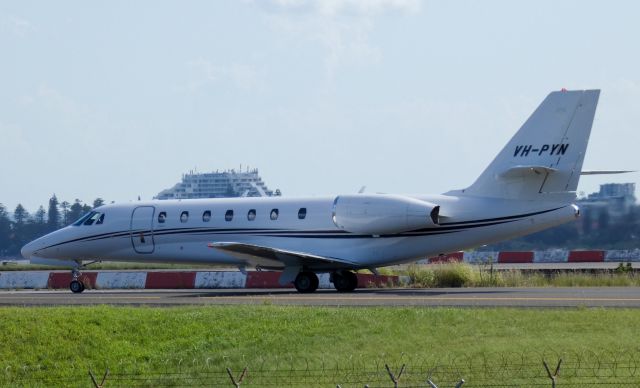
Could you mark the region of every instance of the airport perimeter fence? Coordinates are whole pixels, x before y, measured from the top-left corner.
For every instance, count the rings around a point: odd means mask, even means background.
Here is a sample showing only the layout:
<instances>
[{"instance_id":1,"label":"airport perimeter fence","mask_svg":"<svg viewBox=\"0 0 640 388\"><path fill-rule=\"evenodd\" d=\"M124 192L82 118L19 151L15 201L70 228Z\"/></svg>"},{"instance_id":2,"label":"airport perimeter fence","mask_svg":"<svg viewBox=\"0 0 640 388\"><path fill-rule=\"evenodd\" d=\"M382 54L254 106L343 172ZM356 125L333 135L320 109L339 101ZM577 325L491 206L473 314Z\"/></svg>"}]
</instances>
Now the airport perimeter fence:
<instances>
[{"instance_id":1,"label":"airport perimeter fence","mask_svg":"<svg viewBox=\"0 0 640 388\"><path fill-rule=\"evenodd\" d=\"M332 361L273 358L257 358L250 363L234 362L224 357L200 359L167 359L132 363L123 360L100 371L83 365L69 365L54 363L48 366L6 366L0 377L0 386L49 387L195 387L371 387L587 387L591 386L634 387L640 386L640 349L618 353L585 351L573 353L536 352L520 353L483 353L471 355L418 357L406 355L369 359L362 357L336 357Z\"/></svg>"}]
</instances>

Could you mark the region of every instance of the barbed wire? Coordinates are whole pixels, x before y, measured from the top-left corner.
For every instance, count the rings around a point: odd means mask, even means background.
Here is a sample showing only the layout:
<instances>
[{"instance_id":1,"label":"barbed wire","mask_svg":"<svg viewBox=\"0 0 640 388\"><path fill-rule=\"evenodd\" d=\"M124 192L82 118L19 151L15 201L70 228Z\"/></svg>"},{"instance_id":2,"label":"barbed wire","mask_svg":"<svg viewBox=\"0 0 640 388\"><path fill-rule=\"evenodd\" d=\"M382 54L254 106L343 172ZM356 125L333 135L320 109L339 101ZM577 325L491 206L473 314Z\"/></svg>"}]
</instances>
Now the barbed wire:
<instances>
[{"instance_id":1,"label":"barbed wire","mask_svg":"<svg viewBox=\"0 0 640 388\"><path fill-rule=\"evenodd\" d=\"M244 357L236 359L224 356L186 359L163 358L146 360L123 360L101 367L77 363L54 362L49 364L23 365L5 365L0 375L0 386L32 386L37 385L78 386L80 382L93 383L93 387L150 387L214 386L231 387L277 386L282 387L310 386L341 387L451 387L463 385L467 387L505 387L524 386L539 387L616 386L640 386L640 348L622 350L618 352L589 350L562 352L547 350L536 352L488 352L471 354L385 355L374 358L357 355L316 359L308 359L290 356L280 357L259 357L249 360ZM558 371L554 381L553 369Z\"/></svg>"}]
</instances>

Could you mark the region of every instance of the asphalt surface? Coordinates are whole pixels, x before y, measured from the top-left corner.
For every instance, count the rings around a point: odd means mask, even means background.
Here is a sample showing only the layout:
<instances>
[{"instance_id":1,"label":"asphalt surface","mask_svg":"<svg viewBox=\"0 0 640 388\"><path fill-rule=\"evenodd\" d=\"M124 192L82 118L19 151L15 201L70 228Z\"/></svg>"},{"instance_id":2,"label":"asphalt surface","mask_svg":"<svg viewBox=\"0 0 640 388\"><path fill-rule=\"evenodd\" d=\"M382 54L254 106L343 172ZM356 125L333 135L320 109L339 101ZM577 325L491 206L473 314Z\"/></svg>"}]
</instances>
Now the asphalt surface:
<instances>
[{"instance_id":1,"label":"asphalt surface","mask_svg":"<svg viewBox=\"0 0 640 388\"><path fill-rule=\"evenodd\" d=\"M640 287L604 287L600 288L474 288L452 289L360 289L352 293L338 293L332 290L320 290L312 294L300 294L290 289L250 290L244 289L226 290L88 290L81 294L73 294L69 291L0 291L0 305L27 306L48 305L139 305L162 306L191 305L285 305L320 306L405 306L526 307L613 307L640 308Z\"/></svg>"}]
</instances>

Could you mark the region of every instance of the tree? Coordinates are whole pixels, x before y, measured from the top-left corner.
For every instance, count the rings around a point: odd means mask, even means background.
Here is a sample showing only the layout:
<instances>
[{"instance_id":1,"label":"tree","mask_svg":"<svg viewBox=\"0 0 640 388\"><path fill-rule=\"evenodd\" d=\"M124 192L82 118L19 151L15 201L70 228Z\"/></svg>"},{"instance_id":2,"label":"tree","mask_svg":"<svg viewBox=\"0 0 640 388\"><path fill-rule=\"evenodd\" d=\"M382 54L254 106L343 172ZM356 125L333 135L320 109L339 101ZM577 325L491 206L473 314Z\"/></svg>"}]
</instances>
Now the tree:
<instances>
[{"instance_id":1,"label":"tree","mask_svg":"<svg viewBox=\"0 0 640 388\"><path fill-rule=\"evenodd\" d=\"M20 204L18 204L15 209L13 215L14 222L13 225L13 232L10 237L10 246L9 251L12 253L18 253L20 249L26 242L30 240L31 234L29 230L29 226L27 223L29 220L30 216L26 209Z\"/></svg>"},{"instance_id":2,"label":"tree","mask_svg":"<svg viewBox=\"0 0 640 388\"><path fill-rule=\"evenodd\" d=\"M55 194L49 199L49 205L47 215L47 221L48 229L51 231L58 229L60 225L60 213L58 207L58 202L57 198Z\"/></svg>"},{"instance_id":3,"label":"tree","mask_svg":"<svg viewBox=\"0 0 640 388\"><path fill-rule=\"evenodd\" d=\"M586 208L585 208L583 212L582 219L582 227L583 235L587 236L587 237L591 234L592 230L592 209Z\"/></svg>"},{"instance_id":4,"label":"tree","mask_svg":"<svg viewBox=\"0 0 640 388\"><path fill-rule=\"evenodd\" d=\"M72 223L79 219L84 213L83 209L83 205L79 199L75 199L74 203L70 206L69 215L68 213L69 223Z\"/></svg>"},{"instance_id":5,"label":"tree","mask_svg":"<svg viewBox=\"0 0 640 388\"><path fill-rule=\"evenodd\" d=\"M94 209L103 205L104 205L104 201L103 199L99 197L100 198L96 198L93 203L93 207Z\"/></svg>"},{"instance_id":6,"label":"tree","mask_svg":"<svg viewBox=\"0 0 640 388\"><path fill-rule=\"evenodd\" d=\"M64 201L60 203L60 207L62 215L62 225L65 226L69 225L71 222L69 215L69 211L70 203L66 201Z\"/></svg>"},{"instance_id":7,"label":"tree","mask_svg":"<svg viewBox=\"0 0 640 388\"><path fill-rule=\"evenodd\" d=\"M605 208L600 211L598 219L598 229L601 230L608 229L609 225L610 218L608 209Z\"/></svg>"},{"instance_id":8,"label":"tree","mask_svg":"<svg viewBox=\"0 0 640 388\"><path fill-rule=\"evenodd\" d=\"M45 219L47 214L42 205L41 205L36 212L33 219L33 222L38 225L45 225L46 221Z\"/></svg>"},{"instance_id":9,"label":"tree","mask_svg":"<svg viewBox=\"0 0 640 388\"><path fill-rule=\"evenodd\" d=\"M6 255L10 245L11 240L11 221L9 217L5 207L0 202L0 256Z\"/></svg>"},{"instance_id":10,"label":"tree","mask_svg":"<svg viewBox=\"0 0 640 388\"><path fill-rule=\"evenodd\" d=\"M20 204L18 204L15 209L14 212L13 216L15 223L17 226L24 225L28 219L29 218L29 214L24 207Z\"/></svg>"}]
</instances>

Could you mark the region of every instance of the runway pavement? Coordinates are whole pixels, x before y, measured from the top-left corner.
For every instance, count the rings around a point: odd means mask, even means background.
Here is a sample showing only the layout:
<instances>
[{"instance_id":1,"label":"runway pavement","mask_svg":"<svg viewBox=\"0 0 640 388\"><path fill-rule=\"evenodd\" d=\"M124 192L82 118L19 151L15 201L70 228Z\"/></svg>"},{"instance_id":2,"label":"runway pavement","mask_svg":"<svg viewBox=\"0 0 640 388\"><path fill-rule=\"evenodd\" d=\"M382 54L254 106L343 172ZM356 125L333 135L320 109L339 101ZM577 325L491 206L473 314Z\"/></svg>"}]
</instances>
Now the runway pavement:
<instances>
[{"instance_id":1,"label":"runway pavement","mask_svg":"<svg viewBox=\"0 0 640 388\"><path fill-rule=\"evenodd\" d=\"M0 291L0 305L27 306L48 305L95 305L99 304L122 305L174 306L181 305L239 305L243 304L266 305L337 306L405 306L524 307L614 307L640 308L640 287L603 287L601 288L475 288L441 289L360 289L353 293L340 293L330 290L320 290L312 294L300 294L292 290L273 289L259 290L236 289L238 290L89 290L81 294L73 294L69 291Z\"/></svg>"}]
</instances>

